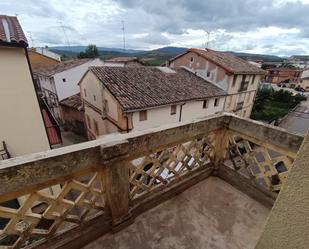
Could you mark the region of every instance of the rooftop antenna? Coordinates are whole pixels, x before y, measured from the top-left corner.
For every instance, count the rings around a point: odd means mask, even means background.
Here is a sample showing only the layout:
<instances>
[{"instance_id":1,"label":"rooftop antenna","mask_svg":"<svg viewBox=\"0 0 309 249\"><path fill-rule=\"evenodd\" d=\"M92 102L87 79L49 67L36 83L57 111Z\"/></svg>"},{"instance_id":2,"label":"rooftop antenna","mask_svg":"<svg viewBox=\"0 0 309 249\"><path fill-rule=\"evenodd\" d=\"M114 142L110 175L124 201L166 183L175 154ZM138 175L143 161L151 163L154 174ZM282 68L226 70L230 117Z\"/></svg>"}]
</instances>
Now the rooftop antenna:
<instances>
[{"instance_id":1,"label":"rooftop antenna","mask_svg":"<svg viewBox=\"0 0 309 249\"><path fill-rule=\"evenodd\" d=\"M210 32L206 30L205 31L207 35L207 40L205 49L208 49L209 47L209 46Z\"/></svg>"},{"instance_id":2,"label":"rooftop antenna","mask_svg":"<svg viewBox=\"0 0 309 249\"><path fill-rule=\"evenodd\" d=\"M34 40L31 32L29 31L28 30L29 37L31 41L32 47L35 47L34 42Z\"/></svg>"},{"instance_id":3,"label":"rooftop antenna","mask_svg":"<svg viewBox=\"0 0 309 249\"><path fill-rule=\"evenodd\" d=\"M65 40L65 41L69 47L69 49L72 53L73 52L71 46L70 41L66 33L65 28L61 20L59 20L60 27L62 28L64 34Z\"/></svg>"},{"instance_id":4,"label":"rooftop antenna","mask_svg":"<svg viewBox=\"0 0 309 249\"><path fill-rule=\"evenodd\" d=\"M122 25L123 37L123 52L125 53L126 48L125 39L125 24L123 20L121 21Z\"/></svg>"}]
</instances>

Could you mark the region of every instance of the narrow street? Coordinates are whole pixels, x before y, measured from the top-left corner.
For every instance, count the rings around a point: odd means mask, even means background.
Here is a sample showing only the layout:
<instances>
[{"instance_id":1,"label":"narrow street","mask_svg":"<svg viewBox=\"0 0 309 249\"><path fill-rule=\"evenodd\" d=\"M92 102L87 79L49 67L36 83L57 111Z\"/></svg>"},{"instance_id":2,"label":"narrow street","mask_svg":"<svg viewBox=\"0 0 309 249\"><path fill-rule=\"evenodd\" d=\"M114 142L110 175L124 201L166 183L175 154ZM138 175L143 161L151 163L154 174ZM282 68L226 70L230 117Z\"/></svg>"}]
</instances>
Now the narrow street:
<instances>
[{"instance_id":1,"label":"narrow street","mask_svg":"<svg viewBox=\"0 0 309 249\"><path fill-rule=\"evenodd\" d=\"M307 132L309 128L309 100L302 102L295 110L288 114L288 116L281 122L279 126L288 130L292 132L297 132L303 134L307 134Z\"/></svg>"}]
</instances>

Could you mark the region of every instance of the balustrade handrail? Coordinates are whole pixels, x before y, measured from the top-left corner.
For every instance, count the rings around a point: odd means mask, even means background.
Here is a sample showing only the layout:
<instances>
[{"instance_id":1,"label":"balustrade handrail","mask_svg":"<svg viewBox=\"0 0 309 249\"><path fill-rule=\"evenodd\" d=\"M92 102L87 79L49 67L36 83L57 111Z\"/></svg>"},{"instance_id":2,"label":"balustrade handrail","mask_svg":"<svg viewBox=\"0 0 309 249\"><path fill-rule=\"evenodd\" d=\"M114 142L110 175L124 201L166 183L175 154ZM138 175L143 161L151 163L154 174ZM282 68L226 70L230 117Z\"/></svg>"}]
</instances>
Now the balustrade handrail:
<instances>
[{"instance_id":1,"label":"balustrade handrail","mask_svg":"<svg viewBox=\"0 0 309 249\"><path fill-rule=\"evenodd\" d=\"M94 217L99 216L111 221L112 227L117 227L134 216L134 207L142 206L146 207L154 198L163 199L162 194L174 188L178 183L180 189L196 183L196 179L202 179L212 174L234 174L233 177L241 177L244 173L258 184L260 179L265 181L276 192L287 173L282 171L282 167L290 167L303 140L303 136L288 132L283 129L224 113L205 118L173 125L168 125L148 130L125 134L112 134L92 141L39 153L14 158L0 162L0 204L18 198L20 206L17 210L0 206L0 218L11 219L0 232L0 238L5 235L13 241L13 248L17 248L28 243L31 238L51 237L64 221L78 225L90 220L90 212L95 211ZM221 171L227 160L231 161L234 168L232 172ZM254 172L255 168L247 164L254 161L257 165L259 172ZM265 158L265 162L258 162L258 156L261 152ZM270 172L261 172L266 169L268 163L276 164L270 167ZM278 154L275 159L271 159L272 150ZM279 173L277 179L273 179L277 169ZM43 220L47 227L39 228Z\"/></svg>"}]
</instances>

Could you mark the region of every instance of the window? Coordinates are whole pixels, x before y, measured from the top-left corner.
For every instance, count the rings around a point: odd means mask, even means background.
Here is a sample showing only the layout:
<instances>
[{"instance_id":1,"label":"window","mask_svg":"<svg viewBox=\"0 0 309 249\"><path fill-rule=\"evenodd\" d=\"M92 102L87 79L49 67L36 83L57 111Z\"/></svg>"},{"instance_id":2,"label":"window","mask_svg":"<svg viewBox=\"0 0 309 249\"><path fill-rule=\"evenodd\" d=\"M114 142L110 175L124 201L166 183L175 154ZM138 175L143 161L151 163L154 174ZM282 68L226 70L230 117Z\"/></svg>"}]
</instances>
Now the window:
<instances>
[{"instance_id":1,"label":"window","mask_svg":"<svg viewBox=\"0 0 309 249\"><path fill-rule=\"evenodd\" d=\"M240 92L241 91L246 91L248 89L249 81L246 81L246 75L243 75L242 78L241 84L238 91Z\"/></svg>"},{"instance_id":2,"label":"window","mask_svg":"<svg viewBox=\"0 0 309 249\"><path fill-rule=\"evenodd\" d=\"M95 102L96 100L96 95L93 95L93 98Z\"/></svg>"},{"instance_id":3,"label":"window","mask_svg":"<svg viewBox=\"0 0 309 249\"><path fill-rule=\"evenodd\" d=\"M88 115L86 116L87 118L87 124L89 129L93 128L91 126L91 124L90 119Z\"/></svg>"},{"instance_id":4,"label":"window","mask_svg":"<svg viewBox=\"0 0 309 249\"><path fill-rule=\"evenodd\" d=\"M207 72L207 77L210 77L210 72Z\"/></svg>"},{"instance_id":5,"label":"window","mask_svg":"<svg viewBox=\"0 0 309 249\"><path fill-rule=\"evenodd\" d=\"M192 56L190 60L192 63L194 59L193 58Z\"/></svg>"},{"instance_id":6,"label":"window","mask_svg":"<svg viewBox=\"0 0 309 249\"><path fill-rule=\"evenodd\" d=\"M95 134L98 135L99 135L99 132L98 125L97 121L93 119L94 129Z\"/></svg>"},{"instance_id":7,"label":"window","mask_svg":"<svg viewBox=\"0 0 309 249\"><path fill-rule=\"evenodd\" d=\"M84 97L87 97L87 93L85 87L84 90Z\"/></svg>"},{"instance_id":8,"label":"window","mask_svg":"<svg viewBox=\"0 0 309 249\"><path fill-rule=\"evenodd\" d=\"M66 82L66 79L64 78L61 80L64 82Z\"/></svg>"},{"instance_id":9,"label":"window","mask_svg":"<svg viewBox=\"0 0 309 249\"><path fill-rule=\"evenodd\" d=\"M232 100L232 96L227 96L226 103L227 101L227 107L230 107L231 105Z\"/></svg>"},{"instance_id":10,"label":"window","mask_svg":"<svg viewBox=\"0 0 309 249\"><path fill-rule=\"evenodd\" d=\"M175 115L177 110L177 105L172 105L171 108L171 113L169 114L174 115Z\"/></svg>"},{"instance_id":11,"label":"window","mask_svg":"<svg viewBox=\"0 0 309 249\"><path fill-rule=\"evenodd\" d=\"M235 109L233 110L236 112L242 109L243 107L244 102L242 101L243 102L238 102Z\"/></svg>"},{"instance_id":12,"label":"window","mask_svg":"<svg viewBox=\"0 0 309 249\"><path fill-rule=\"evenodd\" d=\"M147 120L147 110L143 110L145 111L140 111L139 114L139 119L140 121L144 121Z\"/></svg>"},{"instance_id":13,"label":"window","mask_svg":"<svg viewBox=\"0 0 309 249\"><path fill-rule=\"evenodd\" d=\"M104 102L103 111L104 113L108 113L109 109L108 102L105 98L104 100L103 104Z\"/></svg>"},{"instance_id":14,"label":"window","mask_svg":"<svg viewBox=\"0 0 309 249\"><path fill-rule=\"evenodd\" d=\"M214 106L217 107L215 106L219 106L219 98L216 98L214 102Z\"/></svg>"},{"instance_id":15,"label":"window","mask_svg":"<svg viewBox=\"0 0 309 249\"><path fill-rule=\"evenodd\" d=\"M254 84L256 76L257 75L253 75L251 84Z\"/></svg>"},{"instance_id":16,"label":"window","mask_svg":"<svg viewBox=\"0 0 309 249\"><path fill-rule=\"evenodd\" d=\"M208 100L204 100L203 103L203 109L209 108L208 107Z\"/></svg>"},{"instance_id":17,"label":"window","mask_svg":"<svg viewBox=\"0 0 309 249\"><path fill-rule=\"evenodd\" d=\"M238 76L234 75L232 85L232 87L234 87L236 83L237 77Z\"/></svg>"}]
</instances>

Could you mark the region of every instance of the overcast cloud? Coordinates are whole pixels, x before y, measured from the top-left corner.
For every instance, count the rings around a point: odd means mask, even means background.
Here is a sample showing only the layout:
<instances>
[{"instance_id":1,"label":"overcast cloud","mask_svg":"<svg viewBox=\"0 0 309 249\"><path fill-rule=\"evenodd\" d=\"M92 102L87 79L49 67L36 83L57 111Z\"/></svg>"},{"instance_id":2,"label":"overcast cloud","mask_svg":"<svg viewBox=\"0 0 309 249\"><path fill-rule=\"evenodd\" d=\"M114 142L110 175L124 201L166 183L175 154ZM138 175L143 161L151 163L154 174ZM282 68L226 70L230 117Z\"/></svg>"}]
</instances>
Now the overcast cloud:
<instances>
[{"instance_id":1,"label":"overcast cloud","mask_svg":"<svg viewBox=\"0 0 309 249\"><path fill-rule=\"evenodd\" d=\"M103 0L99 1L83 0L25 0L21 1L1 0L0 5L1 14L13 15L17 14L31 45L40 46L47 45L51 46L64 45L85 45L93 43L99 46L114 47L122 47L122 19L125 23L127 48L142 49L152 49L164 46L204 47L207 40L207 30L210 34L209 39L209 47L219 50L230 50L257 53L264 53L280 55L303 54L309 54L309 0L209 0L205 1L199 0L158 0L154 1L138 0Z\"/></svg>"}]
</instances>

